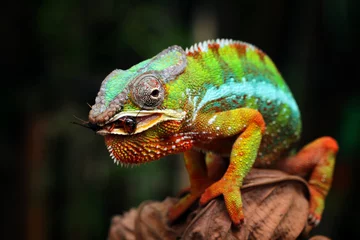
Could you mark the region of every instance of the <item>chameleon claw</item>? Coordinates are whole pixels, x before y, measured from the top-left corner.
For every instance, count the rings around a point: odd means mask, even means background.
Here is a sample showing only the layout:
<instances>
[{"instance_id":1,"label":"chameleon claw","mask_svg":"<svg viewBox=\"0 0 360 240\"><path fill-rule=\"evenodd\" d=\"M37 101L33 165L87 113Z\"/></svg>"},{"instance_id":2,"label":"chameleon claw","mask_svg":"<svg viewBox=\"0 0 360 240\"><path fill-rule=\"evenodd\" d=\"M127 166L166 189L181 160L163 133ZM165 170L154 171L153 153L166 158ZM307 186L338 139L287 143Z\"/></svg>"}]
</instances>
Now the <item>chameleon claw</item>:
<instances>
[{"instance_id":1,"label":"chameleon claw","mask_svg":"<svg viewBox=\"0 0 360 240\"><path fill-rule=\"evenodd\" d=\"M308 217L308 221L309 225L314 226L314 227L318 226L321 220L320 216L317 216L310 213Z\"/></svg>"},{"instance_id":2,"label":"chameleon claw","mask_svg":"<svg viewBox=\"0 0 360 240\"><path fill-rule=\"evenodd\" d=\"M315 185L309 184L310 198L310 204L308 221L309 225L316 226L320 223L322 213L324 209L324 201L325 197L318 189Z\"/></svg>"}]
</instances>

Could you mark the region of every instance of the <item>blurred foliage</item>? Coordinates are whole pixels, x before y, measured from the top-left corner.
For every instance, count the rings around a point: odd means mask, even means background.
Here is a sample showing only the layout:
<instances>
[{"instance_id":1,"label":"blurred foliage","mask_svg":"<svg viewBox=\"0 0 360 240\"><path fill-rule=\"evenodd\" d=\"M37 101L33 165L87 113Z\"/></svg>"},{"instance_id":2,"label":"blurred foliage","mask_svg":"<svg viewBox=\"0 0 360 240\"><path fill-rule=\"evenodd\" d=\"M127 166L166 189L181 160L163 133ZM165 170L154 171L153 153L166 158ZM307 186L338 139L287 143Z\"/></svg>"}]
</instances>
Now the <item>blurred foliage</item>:
<instances>
[{"instance_id":1,"label":"blurred foliage","mask_svg":"<svg viewBox=\"0 0 360 240\"><path fill-rule=\"evenodd\" d=\"M331 135L339 140L340 148L335 175L333 189L330 193L322 223L315 232L340 240L345 234L360 237L356 222L351 216L360 211L356 194L359 164L355 157L360 129L359 89L352 82L355 74L351 74L357 67L352 59L358 40L357 36L359 29L355 24L359 18L357 2L332 0L320 1L288 1L284 0L268 1L171 1L159 0L155 1L129 0L119 1L40 0L27 2L19 7L16 2L5 5L1 19L5 29L3 49L4 67L11 73L4 79L8 85L3 92L6 101L2 121L4 128L2 142L4 161L1 161L5 186L4 220L8 223L10 235L2 238L30 239L106 239L111 216L121 213L147 199L163 200L165 196L172 195L187 184L183 165L179 156L171 156L155 162L132 168L121 168L113 164L104 145L103 139L92 132L70 123L76 119L72 115L86 119L89 109L86 102L92 105L102 80L115 68L126 69L139 62L156 54L164 48L176 44L185 48L195 42L218 37L231 38L250 42L262 48L274 60L293 92L302 112L304 131L300 146L322 135Z\"/></svg>"},{"instance_id":2,"label":"blurred foliage","mask_svg":"<svg viewBox=\"0 0 360 240\"><path fill-rule=\"evenodd\" d=\"M355 155L357 149L359 145L356 139L360 139L360 96L349 100L345 106L342 113L343 117L339 134L339 140L342 144L342 155L347 156Z\"/></svg>"}]
</instances>

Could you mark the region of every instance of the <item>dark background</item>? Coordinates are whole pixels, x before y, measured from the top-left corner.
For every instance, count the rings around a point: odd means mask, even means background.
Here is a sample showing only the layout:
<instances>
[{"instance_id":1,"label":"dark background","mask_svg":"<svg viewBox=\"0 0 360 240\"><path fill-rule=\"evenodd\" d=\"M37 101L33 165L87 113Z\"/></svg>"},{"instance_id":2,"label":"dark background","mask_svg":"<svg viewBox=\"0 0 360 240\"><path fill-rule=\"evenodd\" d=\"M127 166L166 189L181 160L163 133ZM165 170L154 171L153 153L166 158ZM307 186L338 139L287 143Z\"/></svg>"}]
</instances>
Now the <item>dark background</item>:
<instances>
[{"instance_id":1,"label":"dark background","mask_svg":"<svg viewBox=\"0 0 360 240\"><path fill-rule=\"evenodd\" d=\"M356 194L360 176L357 172L360 164L355 157L360 129L360 94L357 86L359 63L355 50L358 44L359 22L358 1L335 0L211 1L166 1L114 0L92 1L70 0L35 1L3 3L0 16L1 24L2 89L1 122L2 128L1 147L2 211L3 239L106 239L111 216L121 213L147 199L163 200L167 195L173 195L187 183L184 167L179 157L171 157L131 169L121 168L114 165L107 152L102 138L87 130L69 123L74 120L73 115L86 119L89 109L86 103L93 104L101 82L107 74L116 68L126 69L139 62L156 54L166 47L176 44L185 48L196 42L218 37L229 38L250 42L260 47L274 60L292 90L302 112L303 130L301 146L320 136L329 135L337 138L340 148L336 165L333 187L327 199L323 221L313 233L320 233L335 239L344 239L345 235L350 235L355 239L360 237L359 198Z\"/></svg>"}]
</instances>

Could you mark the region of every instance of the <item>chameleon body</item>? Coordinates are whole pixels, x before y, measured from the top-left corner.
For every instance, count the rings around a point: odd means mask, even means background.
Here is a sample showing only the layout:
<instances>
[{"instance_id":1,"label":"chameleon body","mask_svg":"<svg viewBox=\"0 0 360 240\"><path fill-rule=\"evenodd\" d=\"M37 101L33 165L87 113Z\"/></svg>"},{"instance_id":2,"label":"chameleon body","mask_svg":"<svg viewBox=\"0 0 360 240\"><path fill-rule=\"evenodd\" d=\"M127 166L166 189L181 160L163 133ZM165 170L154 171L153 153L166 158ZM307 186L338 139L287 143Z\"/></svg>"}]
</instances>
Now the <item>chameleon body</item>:
<instances>
[{"instance_id":1,"label":"chameleon body","mask_svg":"<svg viewBox=\"0 0 360 240\"><path fill-rule=\"evenodd\" d=\"M238 226L244 219L240 189L244 178L252 167L276 168L308 178L310 185L310 223L317 224L320 220L324 205L324 200L330 187L336 154L338 148L335 140L329 137L323 137L307 145L294 156L289 154L294 143L299 139L301 131L301 118L298 106L292 94L272 60L263 52L253 45L238 41L221 39L197 44L185 50L178 46L169 47L154 57L140 63L125 71L116 69L105 78L89 114L89 124L96 125L97 132L105 137L105 143L115 163L124 165L139 164L155 160L167 155L184 152L184 158L190 181L189 193L181 199L168 213L170 222L175 220L200 198L200 204L204 205L212 199L222 195L232 222ZM221 172L219 162L228 162L225 172Z\"/></svg>"}]
</instances>

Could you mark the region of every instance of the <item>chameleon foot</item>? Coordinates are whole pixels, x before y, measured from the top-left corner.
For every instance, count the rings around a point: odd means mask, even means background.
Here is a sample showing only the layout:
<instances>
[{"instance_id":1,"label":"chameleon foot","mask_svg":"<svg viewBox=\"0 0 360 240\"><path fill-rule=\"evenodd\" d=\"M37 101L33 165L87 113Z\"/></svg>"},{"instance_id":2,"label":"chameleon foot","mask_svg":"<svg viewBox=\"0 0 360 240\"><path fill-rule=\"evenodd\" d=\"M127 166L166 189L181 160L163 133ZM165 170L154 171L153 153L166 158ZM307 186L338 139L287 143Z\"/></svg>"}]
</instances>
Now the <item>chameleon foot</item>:
<instances>
[{"instance_id":1,"label":"chameleon foot","mask_svg":"<svg viewBox=\"0 0 360 240\"><path fill-rule=\"evenodd\" d=\"M174 206L169 209L168 214L168 219L169 223L173 223L177 219L185 212L190 208L201 195L207 187L211 185L213 182L207 175L206 167L203 153L196 151L191 150L184 153L184 158L186 167L189 174L190 188L187 188L181 191L181 195L188 192L185 196L180 199Z\"/></svg>"},{"instance_id":2,"label":"chameleon foot","mask_svg":"<svg viewBox=\"0 0 360 240\"><path fill-rule=\"evenodd\" d=\"M177 195L182 195L187 192L189 192L179 200L175 205L170 208L167 215L169 223L172 223L177 219L184 213L195 203L197 199L199 199L201 195L204 191L206 187L210 185L212 183L204 183L204 187L193 189L195 188L184 188L186 189L179 191L181 192Z\"/></svg>"},{"instance_id":3,"label":"chameleon foot","mask_svg":"<svg viewBox=\"0 0 360 240\"><path fill-rule=\"evenodd\" d=\"M324 210L324 202L325 196L318 191L314 185L313 187L310 183L309 187L310 193L310 206L309 210L308 223L313 226L317 226L320 223L323 210Z\"/></svg>"},{"instance_id":4,"label":"chameleon foot","mask_svg":"<svg viewBox=\"0 0 360 240\"><path fill-rule=\"evenodd\" d=\"M300 150L297 154L286 159L279 163L279 168L291 174L299 175L308 179L310 195L310 203L309 216L308 220L309 224L315 226L319 224L324 207L325 199L331 186L336 154L338 150L337 142L332 137L321 137L308 144Z\"/></svg>"},{"instance_id":5,"label":"chameleon foot","mask_svg":"<svg viewBox=\"0 0 360 240\"><path fill-rule=\"evenodd\" d=\"M199 195L197 195L189 193L188 194L180 199L175 205L170 208L167 214L168 219L169 223L172 223L182 215L186 210L190 208L193 203L200 197L200 193Z\"/></svg>"},{"instance_id":6,"label":"chameleon foot","mask_svg":"<svg viewBox=\"0 0 360 240\"><path fill-rule=\"evenodd\" d=\"M235 179L223 176L219 181L215 183L205 190L200 199L200 204L203 205L207 204L211 200L221 195L223 195L226 207L230 217L232 221L235 226L240 226L244 219L244 215L242 209L242 203L240 191L240 186Z\"/></svg>"}]
</instances>

